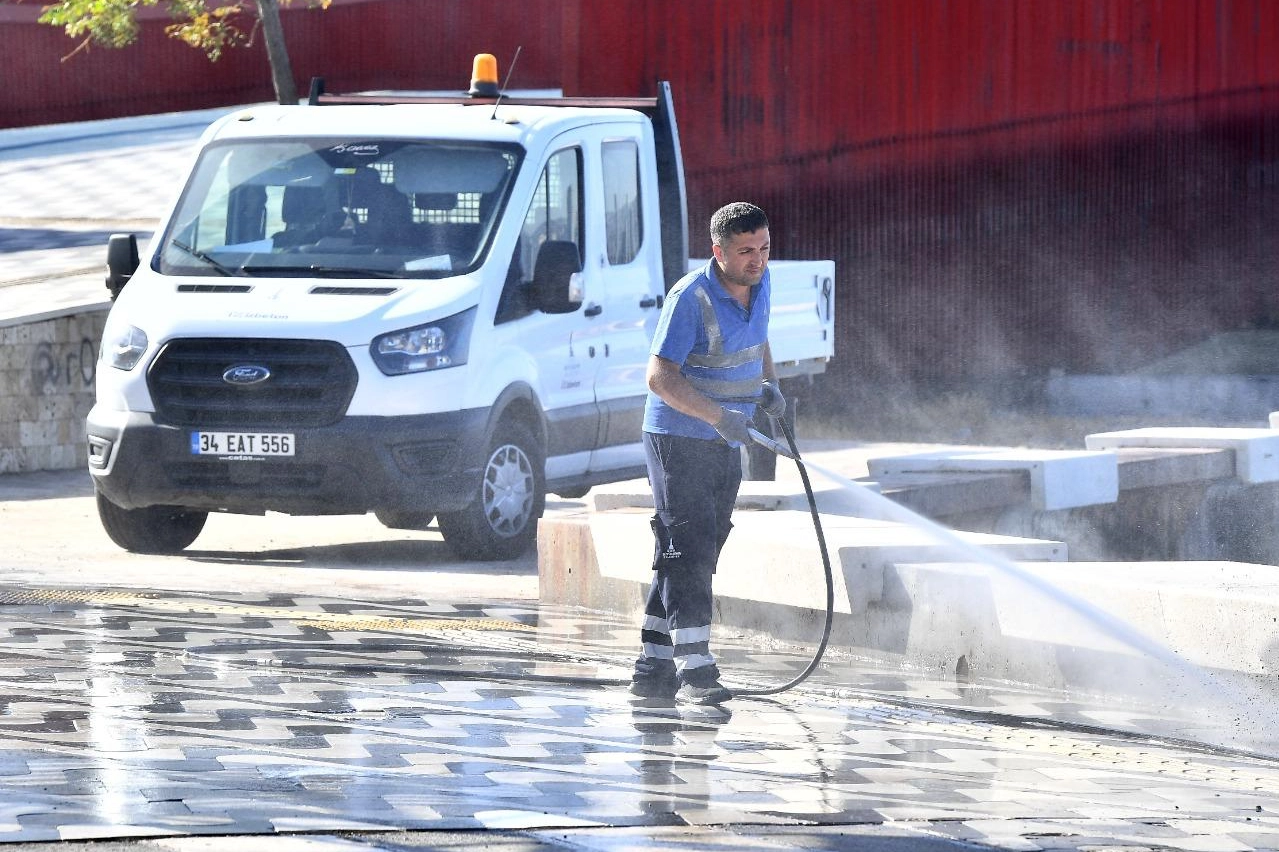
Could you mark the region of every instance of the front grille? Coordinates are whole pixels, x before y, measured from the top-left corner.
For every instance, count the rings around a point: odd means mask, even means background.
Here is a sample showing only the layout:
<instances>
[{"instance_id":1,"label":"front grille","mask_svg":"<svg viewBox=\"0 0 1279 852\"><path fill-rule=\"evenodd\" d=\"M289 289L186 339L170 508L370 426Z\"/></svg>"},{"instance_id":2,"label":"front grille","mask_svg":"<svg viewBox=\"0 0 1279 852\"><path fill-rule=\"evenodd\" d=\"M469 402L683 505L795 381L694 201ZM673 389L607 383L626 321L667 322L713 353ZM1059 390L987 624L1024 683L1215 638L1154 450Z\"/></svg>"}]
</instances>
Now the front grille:
<instances>
[{"instance_id":1,"label":"front grille","mask_svg":"<svg viewBox=\"0 0 1279 852\"><path fill-rule=\"evenodd\" d=\"M398 288L394 287L375 287L335 286L314 286L309 292L314 295L350 295L355 296L362 295L383 296L390 295L396 292Z\"/></svg>"},{"instance_id":2,"label":"front grille","mask_svg":"<svg viewBox=\"0 0 1279 852\"><path fill-rule=\"evenodd\" d=\"M252 287L248 285L197 284L183 284L177 286L177 291L183 293L246 293L251 291Z\"/></svg>"},{"instance_id":3,"label":"front grille","mask_svg":"<svg viewBox=\"0 0 1279 852\"><path fill-rule=\"evenodd\" d=\"M195 338L170 341L159 353L148 374L148 384L156 409L158 422L174 425L243 429L312 427L332 424L342 417L355 391L357 371L346 350L339 343L328 341L216 338ZM266 367L271 377L254 384L230 384L222 377L230 368L247 365Z\"/></svg>"},{"instance_id":4,"label":"front grille","mask_svg":"<svg viewBox=\"0 0 1279 852\"><path fill-rule=\"evenodd\" d=\"M320 487L324 483L325 466L320 464L301 464L293 462L238 462L220 463L198 462L178 462L165 465L165 471L172 485L193 490L232 490L238 488L260 493L274 493L295 494Z\"/></svg>"}]
</instances>

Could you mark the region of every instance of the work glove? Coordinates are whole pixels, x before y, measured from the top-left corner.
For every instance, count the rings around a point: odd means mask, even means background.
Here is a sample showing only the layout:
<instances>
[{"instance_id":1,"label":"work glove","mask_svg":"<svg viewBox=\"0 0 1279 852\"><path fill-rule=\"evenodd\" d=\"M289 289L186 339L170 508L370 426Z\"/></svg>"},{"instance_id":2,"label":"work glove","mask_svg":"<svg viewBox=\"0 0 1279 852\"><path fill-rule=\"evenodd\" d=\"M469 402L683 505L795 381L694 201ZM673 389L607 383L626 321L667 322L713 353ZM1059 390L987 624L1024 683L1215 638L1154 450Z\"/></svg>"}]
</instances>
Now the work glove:
<instances>
[{"instance_id":1,"label":"work glove","mask_svg":"<svg viewBox=\"0 0 1279 852\"><path fill-rule=\"evenodd\" d=\"M757 404L765 413L774 418L781 418L785 416L787 406L787 402L777 386L771 382L765 381L762 385L761 395Z\"/></svg>"},{"instance_id":2,"label":"work glove","mask_svg":"<svg viewBox=\"0 0 1279 852\"><path fill-rule=\"evenodd\" d=\"M737 410L723 407L721 417L714 427L720 436L731 445L740 444L749 444L752 440L748 431L752 422L745 414Z\"/></svg>"}]
</instances>

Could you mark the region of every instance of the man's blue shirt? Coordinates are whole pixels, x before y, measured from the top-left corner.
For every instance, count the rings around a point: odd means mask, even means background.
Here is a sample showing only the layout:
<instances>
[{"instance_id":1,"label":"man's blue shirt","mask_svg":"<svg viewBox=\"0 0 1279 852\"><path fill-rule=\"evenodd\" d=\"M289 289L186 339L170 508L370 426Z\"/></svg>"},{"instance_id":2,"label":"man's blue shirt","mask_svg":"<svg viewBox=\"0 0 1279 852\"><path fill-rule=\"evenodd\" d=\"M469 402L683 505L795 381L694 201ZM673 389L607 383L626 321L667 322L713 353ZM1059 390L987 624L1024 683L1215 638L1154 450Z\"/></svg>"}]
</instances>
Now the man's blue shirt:
<instances>
[{"instance_id":1,"label":"man's blue shirt","mask_svg":"<svg viewBox=\"0 0 1279 852\"><path fill-rule=\"evenodd\" d=\"M771 297L771 280L767 268L760 283L753 288L749 308L740 304L720 283L716 261L712 258L705 267L687 274L668 292L649 353L680 365L681 373L689 377L688 356L706 355L710 351L711 343L703 317L698 291L704 291L710 298L722 337L723 352L733 353L766 343ZM713 427L670 406L650 391L646 401L643 429L648 432L714 440L720 437ZM762 357L737 366L716 369L716 377L728 381L740 381L752 384L756 394L762 377ZM728 403L748 416L753 415L754 403Z\"/></svg>"}]
</instances>

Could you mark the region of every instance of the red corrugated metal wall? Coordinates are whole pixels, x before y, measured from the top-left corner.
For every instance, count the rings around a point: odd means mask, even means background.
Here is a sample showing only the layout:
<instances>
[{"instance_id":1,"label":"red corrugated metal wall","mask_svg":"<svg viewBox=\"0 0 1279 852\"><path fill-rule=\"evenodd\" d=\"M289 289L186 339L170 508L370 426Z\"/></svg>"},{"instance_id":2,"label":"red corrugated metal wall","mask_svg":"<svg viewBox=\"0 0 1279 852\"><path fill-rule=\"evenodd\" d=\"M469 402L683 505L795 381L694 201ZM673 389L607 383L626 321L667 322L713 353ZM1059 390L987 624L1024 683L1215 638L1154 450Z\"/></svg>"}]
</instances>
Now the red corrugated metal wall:
<instances>
[{"instance_id":1,"label":"red corrugated metal wall","mask_svg":"<svg viewBox=\"0 0 1279 852\"><path fill-rule=\"evenodd\" d=\"M523 47L518 69L523 86L556 87L562 61L559 0L525 0L515 5L506 0L336 0L327 11L308 10L300 0L285 8L282 16L294 74L304 95L311 76L324 76L331 91L385 88L466 89L474 53L495 51L509 60L518 45ZM140 41L126 49L93 48L60 62L78 44L56 28L37 23L40 3L0 4L0 127L23 126L274 100L269 69L260 36L252 48L227 50L217 63L163 33L169 17L156 10L143 11Z\"/></svg>"},{"instance_id":2,"label":"red corrugated metal wall","mask_svg":"<svg viewBox=\"0 0 1279 852\"><path fill-rule=\"evenodd\" d=\"M505 69L517 46L523 47L513 86L562 86L569 94L649 94L657 78L673 81L687 161L695 247L712 208L734 198L754 198L770 211L779 257L833 257L839 265L839 342L832 374L836 383L886 377L956 382L1047 372L1128 370L1223 329L1279 324L1275 279L1279 42L1279 3L1263 0L759 0L746 6L726 0L338 0L328 12L288 10L284 21L298 79L324 74L331 90L461 87L475 51L494 51ZM162 35L163 19L148 21L142 44L125 52L100 49L58 64L73 43L55 29L32 23L39 7L0 2L0 127L271 99L262 47L229 53L217 64Z\"/></svg>"},{"instance_id":3,"label":"red corrugated metal wall","mask_svg":"<svg viewBox=\"0 0 1279 852\"><path fill-rule=\"evenodd\" d=\"M1008 0L761 0L746 7L727 1L630 0L576 4L581 48L565 67L565 88L586 94L649 92L655 78L674 82L696 228L720 202L752 198L770 210L779 257L832 256L838 262L840 335L832 379L836 392L868 377L948 382L986 380L1051 371L1130 370L1220 330L1277 323L1279 302L1274 293L1275 123L1279 70L1279 5L1263 0L1055 0L1038 4Z\"/></svg>"},{"instance_id":4,"label":"red corrugated metal wall","mask_svg":"<svg viewBox=\"0 0 1279 852\"><path fill-rule=\"evenodd\" d=\"M691 169L717 170L727 157L769 162L860 151L867 165L903 166L901 140L932 138L946 141L940 152L963 155L986 151L989 133L999 132L1001 147L1062 141L1061 121L1092 117L1063 131L1081 142L1158 124L1196 122L1202 112L1231 111L1231 101L1208 100L1189 110L1148 109L1279 86L1279 4L1264 0L1056 0L1046 3L979 0L758 0L746 15L732 0L615 0L606 4L575 0L580 49L565 54L565 88L585 94L650 91L655 79L673 80L684 122L711 157L690 151Z\"/></svg>"}]
</instances>

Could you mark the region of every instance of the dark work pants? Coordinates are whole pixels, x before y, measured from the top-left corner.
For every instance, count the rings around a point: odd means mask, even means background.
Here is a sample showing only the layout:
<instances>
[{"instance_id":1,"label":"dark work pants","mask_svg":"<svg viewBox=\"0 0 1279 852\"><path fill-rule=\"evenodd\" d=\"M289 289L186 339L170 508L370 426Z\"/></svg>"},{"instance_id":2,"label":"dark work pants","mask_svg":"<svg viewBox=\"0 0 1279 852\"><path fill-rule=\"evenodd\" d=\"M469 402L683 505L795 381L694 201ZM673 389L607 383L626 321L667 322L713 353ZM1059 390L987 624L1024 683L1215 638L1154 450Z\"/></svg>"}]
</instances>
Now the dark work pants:
<instances>
[{"instance_id":1,"label":"dark work pants","mask_svg":"<svg viewBox=\"0 0 1279 852\"><path fill-rule=\"evenodd\" d=\"M655 509L651 523L654 535L653 579L647 601L641 639L643 650L636 664L637 677L661 677L676 673L681 680L702 686L717 681L719 674L709 647L712 608L712 579L720 551L732 527L731 516L742 477L740 451L721 442L645 432L643 436Z\"/></svg>"}]
</instances>

